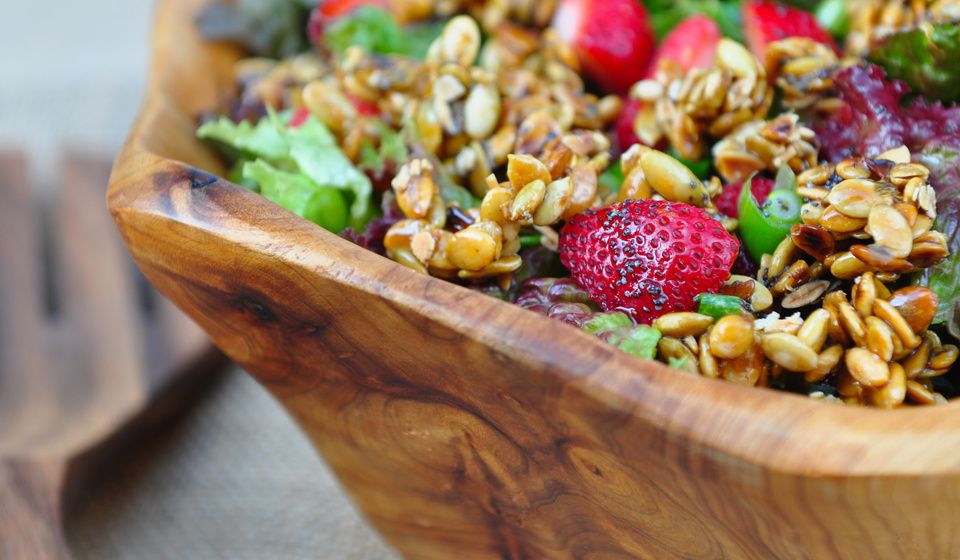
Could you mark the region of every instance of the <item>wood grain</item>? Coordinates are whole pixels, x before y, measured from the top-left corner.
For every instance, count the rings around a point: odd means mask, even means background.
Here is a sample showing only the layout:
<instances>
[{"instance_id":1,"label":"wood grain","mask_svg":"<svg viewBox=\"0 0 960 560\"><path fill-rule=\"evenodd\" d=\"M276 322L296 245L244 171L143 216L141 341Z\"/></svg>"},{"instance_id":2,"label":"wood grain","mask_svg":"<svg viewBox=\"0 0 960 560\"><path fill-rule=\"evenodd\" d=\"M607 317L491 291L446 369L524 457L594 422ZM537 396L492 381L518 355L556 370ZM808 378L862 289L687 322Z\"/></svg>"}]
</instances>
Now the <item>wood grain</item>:
<instances>
[{"instance_id":1,"label":"wood grain","mask_svg":"<svg viewBox=\"0 0 960 560\"><path fill-rule=\"evenodd\" d=\"M127 245L149 280L203 326L219 347L254 374L298 420L372 524L406 557L419 559L556 558L948 558L960 551L960 534L954 528L960 505L960 404L888 412L833 406L793 395L747 388L687 375L621 353L575 329L456 286L416 274L350 244L213 175L224 171L208 148L194 140L190 116L214 104L238 53L199 41L190 22L201 0L164 0L157 15L152 82L143 112L114 168L108 202Z\"/></svg>"},{"instance_id":2,"label":"wood grain","mask_svg":"<svg viewBox=\"0 0 960 560\"><path fill-rule=\"evenodd\" d=\"M180 406L190 401L212 377L220 360L202 333L169 303L157 298L150 310L143 307L143 298L156 297L137 287L133 268L102 205L110 166L102 161L72 153L64 158L62 188L51 206L33 197L28 186L27 165L22 157L0 155L0 190L5 196L0 208L0 558L28 560L71 557L62 532L63 512L90 484L108 461L137 438L145 437ZM44 231L55 232L49 240L40 234Z\"/></svg>"}]
</instances>

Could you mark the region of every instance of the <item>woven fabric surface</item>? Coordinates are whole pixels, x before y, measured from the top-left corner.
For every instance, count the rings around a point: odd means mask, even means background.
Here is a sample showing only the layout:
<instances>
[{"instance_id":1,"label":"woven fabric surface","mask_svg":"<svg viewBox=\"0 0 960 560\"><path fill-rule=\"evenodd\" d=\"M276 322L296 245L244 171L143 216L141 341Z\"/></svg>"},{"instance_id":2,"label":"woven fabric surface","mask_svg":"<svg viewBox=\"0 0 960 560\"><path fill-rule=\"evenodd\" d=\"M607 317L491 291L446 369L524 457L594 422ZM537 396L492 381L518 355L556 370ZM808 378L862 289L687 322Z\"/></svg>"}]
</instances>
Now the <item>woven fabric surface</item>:
<instances>
[{"instance_id":1,"label":"woven fabric surface","mask_svg":"<svg viewBox=\"0 0 960 560\"><path fill-rule=\"evenodd\" d=\"M69 542L79 560L122 559L165 560L219 560L308 559L387 560L398 558L365 523L337 484L334 477L289 416L268 393L236 367L189 414L134 454L133 459L110 468L106 481L67 520Z\"/></svg>"}]
</instances>

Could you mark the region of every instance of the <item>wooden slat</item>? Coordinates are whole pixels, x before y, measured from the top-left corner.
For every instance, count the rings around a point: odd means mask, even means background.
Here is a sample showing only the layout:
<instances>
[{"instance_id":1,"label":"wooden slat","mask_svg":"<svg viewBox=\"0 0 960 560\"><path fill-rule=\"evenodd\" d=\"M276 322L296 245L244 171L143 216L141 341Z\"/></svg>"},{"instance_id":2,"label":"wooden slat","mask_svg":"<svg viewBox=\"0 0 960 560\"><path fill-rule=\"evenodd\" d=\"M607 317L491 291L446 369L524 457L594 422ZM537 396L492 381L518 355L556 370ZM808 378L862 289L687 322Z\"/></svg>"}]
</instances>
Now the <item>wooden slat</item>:
<instances>
[{"instance_id":1,"label":"wooden slat","mask_svg":"<svg viewBox=\"0 0 960 560\"><path fill-rule=\"evenodd\" d=\"M0 154L0 231L0 456L4 450L20 444L31 436L35 424L30 421L31 416L46 413L43 408L28 409L27 395L43 394L43 380L26 372L41 372L44 368L42 328L43 318L42 288L43 284L39 256L41 249L36 209L29 190L27 165L23 157Z\"/></svg>"},{"instance_id":2,"label":"wooden slat","mask_svg":"<svg viewBox=\"0 0 960 560\"><path fill-rule=\"evenodd\" d=\"M145 307L133 264L123 248L103 201L111 165L105 161L71 154L64 160L62 187L49 215L54 299L58 302L56 316L48 315L44 305L43 246L41 242L39 212L29 190L24 159L0 155L0 262L0 559L27 560L70 557L62 532L62 511L68 499L104 470L100 467L124 445L138 441L190 401L220 365L204 335L168 303L157 298L150 311Z\"/></svg>"}]
</instances>

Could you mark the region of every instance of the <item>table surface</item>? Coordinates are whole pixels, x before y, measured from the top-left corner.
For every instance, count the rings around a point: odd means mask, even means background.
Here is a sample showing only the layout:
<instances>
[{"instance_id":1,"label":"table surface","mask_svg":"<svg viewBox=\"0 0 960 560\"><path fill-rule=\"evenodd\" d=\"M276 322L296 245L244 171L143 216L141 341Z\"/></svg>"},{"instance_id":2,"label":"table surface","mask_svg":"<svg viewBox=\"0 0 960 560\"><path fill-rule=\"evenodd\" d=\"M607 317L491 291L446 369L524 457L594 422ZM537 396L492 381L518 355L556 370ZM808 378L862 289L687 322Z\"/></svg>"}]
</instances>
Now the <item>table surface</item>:
<instances>
[{"instance_id":1,"label":"table surface","mask_svg":"<svg viewBox=\"0 0 960 560\"><path fill-rule=\"evenodd\" d=\"M397 558L365 523L303 434L273 398L238 367L232 367L218 384L188 414L153 441L147 442L122 464L113 465L104 482L68 516L66 525L71 548L79 559L228 559L232 560L297 559L385 560Z\"/></svg>"}]
</instances>

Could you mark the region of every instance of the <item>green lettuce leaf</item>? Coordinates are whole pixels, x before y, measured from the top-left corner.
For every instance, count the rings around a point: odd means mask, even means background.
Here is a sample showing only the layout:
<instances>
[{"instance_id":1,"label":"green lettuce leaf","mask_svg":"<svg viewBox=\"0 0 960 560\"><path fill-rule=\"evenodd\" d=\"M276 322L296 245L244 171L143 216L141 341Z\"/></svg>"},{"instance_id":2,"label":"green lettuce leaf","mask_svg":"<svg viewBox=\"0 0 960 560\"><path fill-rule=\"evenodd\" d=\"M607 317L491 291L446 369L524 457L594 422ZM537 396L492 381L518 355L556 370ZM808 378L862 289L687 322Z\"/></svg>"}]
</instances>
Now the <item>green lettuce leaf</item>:
<instances>
[{"instance_id":1,"label":"green lettuce leaf","mask_svg":"<svg viewBox=\"0 0 960 560\"><path fill-rule=\"evenodd\" d=\"M269 200L319 225L336 234L346 228L348 219L347 205L341 192L336 189L320 186L303 174L279 170L262 159L244 164L242 174L246 180L254 181L259 185L261 194Z\"/></svg>"},{"instance_id":2,"label":"green lettuce leaf","mask_svg":"<svg viewBox=\"0 0 960 560\"><path fill-rule=\"evenodd\" d=\"M342 53L352 46L358 46L371 53L385 54L394 54L424 59L429 46L442 30L442 23L420 24L404 28L398 25L390 13L381 8L367 5L358 8L348 15L338 19L326 29L323 36L326 46L335 53Z\"/></svg>"},{"instance_id":3,"label":"green lettuce leaf","mask_svg":"<svg viewBox=\"0 0 960 560\"><path fill-rule=\"evenodd\" d=\"M287 123L287 116L271 112L255 125L248 122L235 123L223 116L220 120L202 125L197 132L198 138L216 141L237 150L250 159L259 159L280 170L301 174L318 186L338 189L349 194L351 225L361 228L371 214L371 204L372 184L367 176L355 167L341 151L333 134L316 117L311 116L299 127L290 127ZM244 174L245 179L252 180L251 176Z\"/></svg>"},{"instance_id":4,"label":"green lettuce leaf","mask_svg":"<svg viewBox=\"0 0 960 560\"><path fill-rule=\"evenodd\" d=\"M884 38L872 47L869 59L886 69L889 77L903 80L914 90L929 97L945 101L960 100L960 26L956 23L938 23L929 28L929 34L922 29L918 28L894 34Z\"/></svg>"},{"instance_id":5,"label":"green lettuce leaf","mask_svg":"<svg viewBox=\"0 0 960 560\"><path fill-rule=\"evenodd\" d=\"M338 189L352 193L353 197L350 210L352 221L356 225L360 225L369 216L372 185L368 177L356 168L348 158L340 150L332 133L315 117L311 116L300 126L286 129L286 139L290 147L290 156L300 171L318 185Z\"/></svg>"},{"instance_id":6,"label":"green lettuce leaf","mask_svg":"<svg viewBox=\"0 0 960 560\"><path fill-rule=\"evenodd\" d=\"M224 116L218 120L205 123L199 127L196 134L201 140L215 141L235 149L248 156L264 158L273 161L278 161L287 158L289 154L289 147L282 131L271 118L263 118L255 125L247 121L236 123Z\"/></svg>"}]
</instances>

